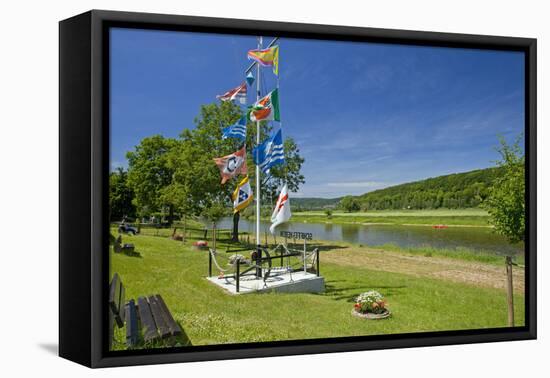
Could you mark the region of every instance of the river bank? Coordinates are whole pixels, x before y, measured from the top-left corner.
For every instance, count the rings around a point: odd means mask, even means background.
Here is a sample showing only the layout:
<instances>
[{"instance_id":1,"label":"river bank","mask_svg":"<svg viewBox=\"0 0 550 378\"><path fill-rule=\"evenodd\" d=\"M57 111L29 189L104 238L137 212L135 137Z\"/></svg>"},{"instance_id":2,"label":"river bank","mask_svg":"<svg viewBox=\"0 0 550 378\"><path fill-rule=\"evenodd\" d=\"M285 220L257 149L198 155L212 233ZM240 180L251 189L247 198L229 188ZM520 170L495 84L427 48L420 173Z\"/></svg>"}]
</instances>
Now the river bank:
<instances>
[{"instance_id":1,"label":"river bank","mask_svg":"<svg viewBox=\"0 0 550 378\"><path fill-rule=\"evenodd\" d=\"M491 227L466 226L468 225L451 226L442 229L420 224L391 224L339 223L300 221L300 218L293 215L292 221L277 227L277 238L280 231L291 231L311 233L314 240L324 240L334 242L345 242L374 247L390 245L406 250L421 250L425 253L429 252L434 253L441 252L447 255L478 255L483 254L500 256L504 255L523 256L524 245L512 245L503 237L495 233ZM255 230L255 222L242 217L239 223L239 231L253 234ZM267 237L272 242L273 237L269 232L270 222L262 221L261 225L262 241ZM219 228L231 229L233 224L230 217L222 219L218 224Z\"/></svg>"},{"instance_id":2,"label":"river bank","mask_svg":"<svg viewBox=\"0 0 550 378\"><path fill-rule=\"evenodd\" d=\"M361 212L348 212L334 211L329 215L322 211L293 212L293 221L318 223L337 224L354 224L403 225L419 225L432 226L436 225L457 226L480 227L490 227L488 213L484 210L475 208L473 209L445 209L423 210L385 210Z\"/></svg>"}]
</instances>

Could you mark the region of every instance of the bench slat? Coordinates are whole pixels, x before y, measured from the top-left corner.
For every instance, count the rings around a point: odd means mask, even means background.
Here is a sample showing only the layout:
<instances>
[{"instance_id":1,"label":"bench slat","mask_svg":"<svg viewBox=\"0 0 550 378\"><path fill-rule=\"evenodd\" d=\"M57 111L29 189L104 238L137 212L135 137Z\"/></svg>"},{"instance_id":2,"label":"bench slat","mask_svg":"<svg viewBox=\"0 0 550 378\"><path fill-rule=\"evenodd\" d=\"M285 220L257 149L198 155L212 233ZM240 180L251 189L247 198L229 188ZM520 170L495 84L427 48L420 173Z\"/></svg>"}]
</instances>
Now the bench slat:
<instances>
[{"instance_id":1,"label":"bench slat","mask_svg":"<svg viewBox=\"0 0 550 378\"><path fill-rule=\"evenodd\" d=\"M109 289L109 304L111 305L115 305L116 291L117 288L119 284L120 279L119 278L118 273L115 273L111 281Z\"/></svg>"},{"instance_id":2,"label":"bench slat","mask_svg":"<svg viewBox=\"0 0 550 378\"><path fill-rule=\"evenodd\" d=\"M161 338L165 338L170 336L171 334L169 327L165 319L167 315L163 314L164 308L160 306L155 296L149 296L148 299L153 316Z\"/></svg>"},{"instance_id":3,"label":"bench slat","mask_svg":"<svg viewBox=\"0 0 550 378\"><path fill-rule=\"evenodd\" d=\"M123 327L124 324L123 319L125 319L121 315L121 305L125 302L121 302L121 290L124 297L123 291L124 291L119 275L115 273L111 282L109 290L109 305L113 314L115 320L119 328Z\"/></svg>"},{"instance_id":4,"label":"bench slat","mask_svg":"<svg viewBox=\"0 0 550 378\"><path fill-rule=\"evenodd\" d=\"M119 313L119 317L122 321L123 322L125 318L125 293L125 289L121 281L120 286L120 290L119 288L120 294L118 303Z\"/></svg>"},{"instance_id":5,"label":"bench slat","mask_svg":"<svg viewBox=\"0 0 550 378\"><path fill-rule=\"evenodd\" d=\"M154 340L159 337L157 330L149 304L145 297L138 297L138 309L140 317L143 334L144 339L146 342Z\"/></svg>"},{"instance_id":6,"label":"bench slat","mask_svg":"<svg viewBox=\"0 0 550 378\"><path fill-rule=\"evenodd\" d=\"M165 317L166 324L167 324L170 330L171 335L174 336L182 334L182 330L178 324L174 319L167 306L160 294L158 294L154 296L156 300L159 305L163 310L163 314Z\"/></svg>"},{"instance_id":7,"label":"bench slat","mask_svg":"<svg viewBox=\"0 0 550 378\"><path fill-rule=\"evenodd\" d=\"M138 325L137 312L135 302L132 298L125 307L126 307L125 313L126 317L126 343L128 347L133 347L138 344L139 334Z\"/></svg>"}]
</instances>

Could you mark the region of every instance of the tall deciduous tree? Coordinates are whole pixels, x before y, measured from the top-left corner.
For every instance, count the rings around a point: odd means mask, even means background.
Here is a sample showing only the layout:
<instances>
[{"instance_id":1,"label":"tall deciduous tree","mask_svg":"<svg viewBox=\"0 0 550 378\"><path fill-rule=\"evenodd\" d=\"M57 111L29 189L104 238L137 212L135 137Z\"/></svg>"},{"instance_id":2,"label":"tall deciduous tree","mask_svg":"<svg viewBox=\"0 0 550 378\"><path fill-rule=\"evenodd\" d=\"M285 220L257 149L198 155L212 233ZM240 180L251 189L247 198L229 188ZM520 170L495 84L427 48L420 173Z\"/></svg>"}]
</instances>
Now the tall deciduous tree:
<instances>
[{"instance_id":1,"label":"tall deciduous tree","mask_svg":"<svg viewBox=\"0 0 550 378\"><path fill-rule=\"evenodd\" d=\"M171 202L165 197L165 189L172 183L173 170L168 163L168 157L169 153L178 143L175 139L165 138L159 135L144 138L134 150L127 153L128 165L128 184L135 194L134 203L140 216L149 215L154 212L160 211L164 206L168 206L170 213L169 217L172 218L173 208Z\"/></svg>"},{"instance_id":2,"label":"tall deciduous tree","mask_svg":"<svg viewBox=\"0 0 550 378\"><path fill-rule=\"evenodd\" d=\"M133 218L136 214L134 205L132 202L134 195L133 190L128 185L128 174L121 166L109 174L109 188L110 220L121 220L125 216Z\"/></svg>"},{"instance_id":3,"label":"tall deciduous tree","mask_svg":"<svg viewBox=\"0 0 550 378\"><path fill-rule=\"evenodd\" d=\"M490 222L494 225L496 232L504 236L512 243L516 243L525 240L525 157L520 146L521 136L516 139L514 144L508 145L502 137L500 140L500 146L498 150L502 158L496 164L503 169L503 175L495 180L494 184L490 189L489 194L483 205L488 210L490 217Z\"/></svg>"},{"instance_id":4,"label":"tall deciduous tree","mask_svg":"<svg viewBox=\"0 0 550 378\"><path fill-rule=\"evenodd\" d=\"M230 210L229 206L232 181L222 185L219 171L212 158L223 156L235 151L238 147L233 140L221 140L222 127L237 121L240 115L238 107L231 103L224 102L220 104L211 104L202 106L200 114L195 120L196 127L192 129L186 129L181 133L179 143L173 148L168 157L168 166L173 170L172 181L164 190L165 197L183 213L191 215L201 215L209 218L208 210L215 205L226 204L228 215Z\"/></svg>"}]
</instances>

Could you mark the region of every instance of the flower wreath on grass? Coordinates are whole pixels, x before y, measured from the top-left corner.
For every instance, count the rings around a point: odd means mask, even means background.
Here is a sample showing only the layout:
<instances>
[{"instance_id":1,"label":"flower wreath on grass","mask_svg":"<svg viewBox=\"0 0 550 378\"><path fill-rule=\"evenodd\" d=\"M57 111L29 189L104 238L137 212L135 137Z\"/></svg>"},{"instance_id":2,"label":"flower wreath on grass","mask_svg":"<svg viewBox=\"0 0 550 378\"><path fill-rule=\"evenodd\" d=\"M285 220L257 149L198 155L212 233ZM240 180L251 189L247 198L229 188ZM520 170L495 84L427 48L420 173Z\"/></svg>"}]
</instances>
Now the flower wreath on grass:
<instances>
[{"instance_id":1,"label":"flower wreath on grass","mask_svg":"<svg viewBox=\"0 0 550 378\"><path fill-rule=\"evenodd\" d=\"M386 308L387 303L383 296L377 291L372 290L361 294L355 299L354 309L353 307L352 313L360 317L369 318L383 318L388 317L390 313L387 307Z\"/></svg>"},{"instance_id":2,"label":"flower wreath on grass","mask_svg":"<svg viewBox=\"0 0 550 378\"><path fill-rule=\"evenodd\" d=\"M250 260L245 258L243 255L239 254L234 254L229 257L229 261L228 264L231 265L236 265L237 261L237 259L240 263L241 264L250 264Z\"/></svg>"}]
</instances>

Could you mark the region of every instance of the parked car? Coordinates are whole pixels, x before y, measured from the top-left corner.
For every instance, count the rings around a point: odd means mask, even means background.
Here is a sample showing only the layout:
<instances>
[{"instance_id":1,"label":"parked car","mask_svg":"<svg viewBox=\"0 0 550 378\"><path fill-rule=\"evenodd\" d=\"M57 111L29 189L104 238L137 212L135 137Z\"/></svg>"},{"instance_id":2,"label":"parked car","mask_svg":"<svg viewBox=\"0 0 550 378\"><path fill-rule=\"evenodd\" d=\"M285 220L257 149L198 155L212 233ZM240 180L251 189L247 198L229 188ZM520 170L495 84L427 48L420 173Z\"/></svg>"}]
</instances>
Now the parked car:
<instances>
[{"instance_id":1,"label":"parked car","mask_svg":"<svg viewBox=\"0 0 550 378\"><path fill-rule=\"evenodd\" d=\"M138 229L125 223L121 223L118 228L118 232L121 233L136 235L138 233Z\"/></svg>"}]
</instances>

